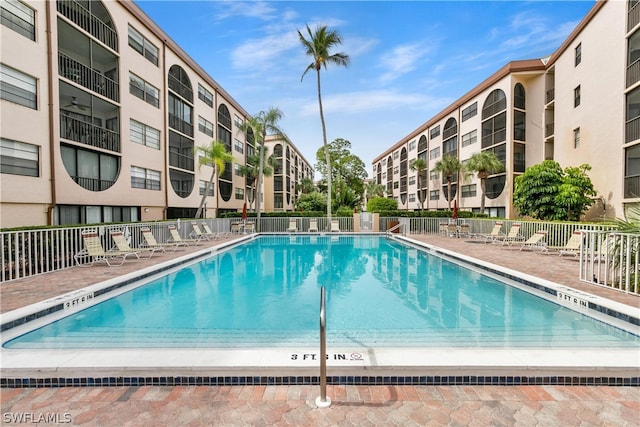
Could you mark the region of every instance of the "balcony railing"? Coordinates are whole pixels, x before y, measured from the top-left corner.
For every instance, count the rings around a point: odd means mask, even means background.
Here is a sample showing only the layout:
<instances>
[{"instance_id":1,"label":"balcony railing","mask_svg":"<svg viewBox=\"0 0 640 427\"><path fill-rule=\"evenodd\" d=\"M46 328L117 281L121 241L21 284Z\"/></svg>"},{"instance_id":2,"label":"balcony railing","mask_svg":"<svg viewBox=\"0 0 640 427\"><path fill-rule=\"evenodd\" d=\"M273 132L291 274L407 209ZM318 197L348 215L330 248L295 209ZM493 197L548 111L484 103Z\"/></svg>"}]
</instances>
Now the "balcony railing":
<instances>
[{"instance_id":1,"label":"balcony railing","mask_svg":"<svg viewBox=\"0 0 640 427\"><path fill-rule=\"evenodd\" d=\"M75 82L90 90L117 102L119 101L119 92L118 83L102 74L84 65L63 53L58 54L59 75Z\"/></svg>"},{"instance_id":2,"label":"balcony railing","mask_svg":"<svg viewBox=\"0 0 640 427\"><path fill-rule=\"evenodd\" d=\"M546 102L547 104L555 100L555 90L553 89L551 89L546 91Z\"/></svg>"},{"instance_id":3,"label":"balcony railing","mask_svg":"<svg viewBox=\"0 0 640 427\"><path fill-rule=\"evenodd\" d=\"M627 67L626 84L627 88L640 81L640 60L637 60L632 64Z\"/></svg>"},{"instance_id":4,"label":"balcony railing","mask_svg":"<svg viewBox=\"0 0 640 427\"><path fill-rule=\"evenodd\" d=\"M82 120L61 114L60 117L60 137L66 139L78 142L87 145L115 152L120 152L120 138L117 132L86 122Z\"/></svg>"},{"instance_id":5,"label":"balcony railing","mask_svg":"<svg viewBox=\"0 0 640 427\"><path fill-rule=\"evenodd\" d=\"M117 34L114 29L110 27L79 3L73 0L57 0L57 11L66 17L114 51L118 51L118 39Z\"/></svg>"},{"instance_id":6,"label":"balcony railing","mask_svg":"<svg viewBox=\"0 0 640 427\"><path fill-rule=\"evenodd\" d=\"M192 171L194 170L194 157L185 155L179 153L175 151L170 150L169 157L169 165L175 167L185 170Z\"/></svg>"},{"instance_id":7,"label":"balcony railing","mask_svg":"<svg viewBox=\"0 0 640 427\"><path fill-rule=\"evenodd\" d=\"M183 120L179 117L173 114L169 114L169 127L193 138L193 125Z\"/></svg>"},{"instance_id":8,"label":"balcony railing","mask_svg":"<svg viewBox=\"0 0 640 427\"><path fill-rule=\"evenodd\" d=\"M96 179L98 178L91 178L75 176L72 176L72 179L77 183L84 188L88 190L95 191L102 191L106 190L112 186L115 182L115 181Z\"/></svg>"},{"instance_id":9,"label":"balcony railing","mask_svg":"<svg viewBox=\"0 0 640 427\"><path fill-rule=\"evenodd\" d=\"M634 27L640 23L640 3L636 3L628 12L627 23L627 32L630 32Z\"/></svg>"},{"instance_id":10,"label":"balcony railing","mask_svg":"<svg viewBox=\"0 0 640 427\"><path fill-rule=\"evenodd\" d=\"M625 142L628 143L640 139L640 116L626 122L625 131Z\"/></svg>"},{"instance_id":11,"label":"balcony railing","mask_svg":"<svg viewBox=\"0 0 640 427\"><path fill-rule=\"evenodd\" d=\"M635 176L629 176L624 178L624 198L640 198L640 174Z\"/></svg>"},{"instance_id":12,"label":"balcony railing","mask_svg":"<svg viewBox=\"0 0 640 427\"><path fill-rule=\"evenodd\" d=\"M545 124L545 137L549 137L553 135L554 135L554 123L547 123L549 124Z\"/></svg>"}]
</instances>

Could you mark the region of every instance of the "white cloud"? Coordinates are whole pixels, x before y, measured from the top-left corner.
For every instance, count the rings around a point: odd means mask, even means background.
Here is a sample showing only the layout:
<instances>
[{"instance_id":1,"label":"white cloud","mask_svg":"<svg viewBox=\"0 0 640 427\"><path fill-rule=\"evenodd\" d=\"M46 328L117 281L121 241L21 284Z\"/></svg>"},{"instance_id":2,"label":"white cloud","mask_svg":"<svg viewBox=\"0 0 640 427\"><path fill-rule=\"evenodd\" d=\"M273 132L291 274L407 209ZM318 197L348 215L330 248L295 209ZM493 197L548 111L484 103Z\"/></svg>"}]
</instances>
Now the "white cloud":
<instances>
[{"instance_id":1,"label":"white cloud","mask_svg":"<svg viewBox=\"0 0 640 427\"><path fill-rule=\"evenodd\" d=\"M380 66L389 70L380 76L380 81L386 83L396 79L402 75L413 71L418 63L429 53L431 49L421 44L417 43L415 44L401 45L396 47L389 52L386 53L381 57Z\"/></svg>"},{"instance_id":2,"label":"white cloud","mask_svg":"<svg viewBox=\"0 0 640 427\"><path fill-rule=\"evenodd\" d=\"M252 2L225 0L220 2L216 16L217 20L222 20L237 16L241 16L261 19L262 20L273 20L277 15L276 8L272 7L267 1L250 1Z\"/></svg>"}]
</instances>

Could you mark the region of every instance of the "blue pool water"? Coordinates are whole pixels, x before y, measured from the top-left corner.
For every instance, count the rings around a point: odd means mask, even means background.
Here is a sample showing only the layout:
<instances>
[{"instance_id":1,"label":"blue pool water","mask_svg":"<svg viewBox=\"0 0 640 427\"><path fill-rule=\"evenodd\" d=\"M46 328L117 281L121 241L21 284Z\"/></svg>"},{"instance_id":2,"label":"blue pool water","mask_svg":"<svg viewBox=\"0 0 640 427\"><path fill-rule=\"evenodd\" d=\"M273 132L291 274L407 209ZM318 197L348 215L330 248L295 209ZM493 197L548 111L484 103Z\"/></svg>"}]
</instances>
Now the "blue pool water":
<instances>
[{"instance_id":1,"label":"blue pool water","mask_svg":"<svg viewBox=\"0 0 640 427\"><path fill-rule=\"evenodd\" d=\"M436 346L508 348L513 347L573 348L578 347L640 347L639 337L490 278L480 273L386 238L377 236L262 236L186 267L154 281L21 336L4 344L8 348L50 348L273 347L318 345L320 287L325 285L327 298L327 339L329 344L381 347Z\"/></svg>"}]
</instances>

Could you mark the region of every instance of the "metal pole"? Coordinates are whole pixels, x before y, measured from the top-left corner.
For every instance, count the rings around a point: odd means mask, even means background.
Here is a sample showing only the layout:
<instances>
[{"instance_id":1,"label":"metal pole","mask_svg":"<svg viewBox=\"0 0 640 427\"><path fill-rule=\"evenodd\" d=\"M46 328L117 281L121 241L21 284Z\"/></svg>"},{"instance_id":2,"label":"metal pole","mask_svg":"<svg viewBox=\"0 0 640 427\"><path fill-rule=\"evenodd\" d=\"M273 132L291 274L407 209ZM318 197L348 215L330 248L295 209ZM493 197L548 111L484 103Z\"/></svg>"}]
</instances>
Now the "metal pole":
<instances>
[{"instance_id":1,"label":"metal pole","mask_svg":"<svg viewBox=\"0 0 640 427\"><path fill-rule=\"evenodd\" d=\"M320 396L316 398L316 405L321 408L331 406L331 399L326 396L326 330L326 318L325 295L325 286L321 287L320 300Z\"/></svg>"}]
</instances>

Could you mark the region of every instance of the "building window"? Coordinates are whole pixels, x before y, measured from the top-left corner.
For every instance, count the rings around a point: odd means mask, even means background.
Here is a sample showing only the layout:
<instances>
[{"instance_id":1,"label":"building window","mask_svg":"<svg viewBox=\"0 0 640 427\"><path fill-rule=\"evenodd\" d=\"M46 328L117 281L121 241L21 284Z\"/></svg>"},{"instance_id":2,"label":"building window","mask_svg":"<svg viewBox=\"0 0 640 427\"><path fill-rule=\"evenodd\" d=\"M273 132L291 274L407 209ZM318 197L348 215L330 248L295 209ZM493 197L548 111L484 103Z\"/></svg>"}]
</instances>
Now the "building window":
<instances>
[{"instance_id":1,"label":"building window","mask_svg":"<svg viewBox=\"0 0 640 427\"><path fill-rule=\"evenodd\" d=\"M469 185L463 185L461 188L461 197L465 198L470 197L475 197L477 194L477 186L476 184L473 184Z\"/></svg>"},{"instance_id":2,"label":"building window","mask_svg":"<svg viewBox=\"0 0 640 427\"><path fill-rule=\"evenodd\" d=\"M439 125L434 128L430 130L430 139L432 139L440 135L440 127Z\"/></svg>"},{"instance_id":3,"label":"building window","mask_svg":"<svg viewBox=\"0 0 640 427\"><path fill-rule=\"evenodd\" d=\"M578 148L580 144L580 129L579 127L573 130L573 136L574 148Z\"/></svg>"},{"instance_id":4,"label":"building window","mask_svg":"<svg viewBox=\"0 0 640 427\"><path fill-rule=\"evenodd\" d=\"M156 66L158 66L158 53L159 51L157 47L131 26L129 26L128 31L128 44L135 50Z\"/></svg>"},{"instance_id":5,"label":"building window","mask_svg":"<svg viewBox=\"0 0 640 427\"><path fill-rule=\"evenodd\" d=\"M416 181L416 177L414 176L410 176L412 177L409 177L408 181L408 185L414 185Z\"/></svg>"},{"instance_id":6,"label":"building window","mask_svg":"<svg viewBox=\"0 0 640 427\"><path fill-rule=\"evenodd\" d=\"M525 123L526 113L518 110L514 110L514 140L526 141L526 125Z\"/></svg>"},{"instance_id":7,"label":"building window","mask_svg":"<svg viewBox=\"0 0 640 427\"><path fill-rule=\"evenodd\" d=\"M581 92L581 88L579 84L574 90L574 107L576 107L580 105Z\"/></svg>"},{"instance_id":8,"label":"building window","mask_svg":"<svg viewBox=\"0 0 640 427\"><path fill-rule=\"evenodd\" d=\"M213 137L213 123L210 122L203 118L199 116L198 121L198 125L199 131L211 137Z\"/></svg>"},{"instance_id":9,"label":"building window","mask_svg":"<svg viewBox=\"0 0 640 427\"><path fill-rule=\"evenodd\" d=\"M207 104L208 106L213 107L213 94L210 92L200 84L198 84L198 98Z\"/></svg>"},{"instance_id":10,"label":"building window","mask_svg":"<svg viewBox=\"0 0 640 427\"><path fill-rule=\"evenodd\" d=\"M400 154L399 151L397 151L393 153L393 159L396 160L398 159Z\"/></svg>"},{"instance_id":11,"label":"building window","mask_svg":"<svg viewBox=\"0 0 640 427\"><path fill-rule=\"evenodd\" d=\"M241 165L236 163L234 163L234 175L237 176L241 177L244 176Z\"/></svg>"},{"instance_id":12,"label":"building window","mask_svg":"<svg viewBox=\"0 0 640 427\"><path fill-rule=\"evenodd\" d=\"M35 177L39 176L39 147L35 145L20 142L6 139L0 139L0 173Z\"/></svg>"},{"instance_id":13,"label":"building window","mask_svg":"<svg viewBox=\"0 0 640 427\"><path fill-rule=\"evenodd\" d=\"M148 146L152 148L159 149L160 147L160 131L137 121L130 119L130 140L135 143Z\"/></svg>"},{"instance_id":14,"label":"building window","mask_svg":"<svg viewBox=\"0 0 640 427\"><path fill-rule=\"evenodd\" d=\"M411 193L410 195L409 193L409 198L408 198L410 203L414 203L416 199L416 198L415 194Z\"/></svg>"},{"instance_id":15,"label":"building window","mask_svg":"<svg viewBox=\"0 0 640 427\"><path fill-rule=\"evenodd\" d=\"M399 174L399 166L395 166L393 169L394 176L396 174Z\"/></svg>"},{"instance_id":16,"label":"building window","mask_svg":"<svg viewBox=\"0 0 640 427\"><path fill-rule=\"evenodd\" d=\"M36 79L4 64L0 64L0 99L21 105L29 108L36 109L37 105L37 88Z\"/></svg>"},{"instance_id":17,"label":"building window","mask_svg":"<svg viewBox=\"0 0 640 427\"><path fill-rule=\"evenodd\" d=\"M242 154L244 153L244 146L243 142L237 139L234 139L234 150L239 153Z\"/></svg>"},{"instance_id":18,"label":"building window","mask_svg":"<svg viewBox=\"0 0 640 427\"><path fill-rule=\"evenodd\" d=\"M234 114L234 123L237 128L241 127L243 125L243 121L241 117L236 114Z\"/></svg>"},{"instance_id":19,"label":"building window","mask_svg":"<svg viewBox=\"0 0 640 427\"><path fill-rule=\"evenodd\" d=\"M244 190L241 188L237 188L236 186L235 191L235 199L238 200L244 200Z\"/></svg>"},{"instance_id":20,"label":"building window","mask_svg":"<svg viewBox=\"0 0 640 427\"><path fill-rule=\"evenodd\" d=\"M438 180L440 177L440 175L438 171L434 169L430 171L430 180Z\"/></svg>"},{"instance_id":21,"label":"building window","mask_svg":"<svg viewBox=\"0 0 640 427\"><path fill-rule=\"evenodd\" d=\"M474 130L466 134L461 137L462 141L461 142L463 147L470 145L471 145L477 142L477 130Z\"/></svg>"},{"instance_id":22,"label":"building window","mask_svg":"<svg viewBox=\"0 0 640 427\"><path fill-rule=\"evenodd\" d=\"M109 154L91 151L72 146L61 145L60 150L63 163L68 174L77 184L86 189L92 191L103 191L111 187L119 175L120 169L120 158Z\"/></svg>"},{"instance_id":23,"label":"building window","mask_svg":"<svg viewBox=\"0 0 640 427\"><path fill-rule=\"evenodd\" d=\"M399 187L399 181L394 181L393 183L393 187L394 189L398 189Z\"/></svg>"},{"instance_id":24,"label":"building window","mask_svg":"<svg viewBox=\"0 0 640 427\"><path fill-rule=\"evenodd\" d=\"M439 200L440 196L440 190L433 190L429 192L429 199L432 200Z\"/></svg>"},{"instance_id":25,"label":"building window","mask_svg":"<svg viewBox=\"0 0 640 427\"><path fill-rule=\"evenodd\" d=\"M635 145L625 149L625 164L624 187L624 198L635 198L640 197L640 144Z\"/></svg>"},{"instance_id":26,"label":"building window","mask_svg":"<svg viewBox=\"0 0 640 427\"><path fill-rule=\"evenodd\" d=\"M471 118L476 115L477 115L477 102L474 102L473 104L462 110L461 121L463 122Z\"/></svg>"},{"instance_id":27,"label":"building window","mask_svg":"<svg viewBox=\"0 0 640 427\"><path fill-rule=\"evenodd\" d=\"M18 0L3 0L0 4L0 16L2 25L3 25L24 36L31 40L35 41L35 11Z\"/></svg>"},{"instance_id":28,"label":"building window","mask_svg":"<svg viewBox=\"0 0 640 427\"><path fill-rule=\"evenodd\" d=\"M415 140L414 140L410 142L408 147L409 151L411 151L415 149L417 144Z\"/></svg>"},{"instance_id":29,"label":"building window","mask_svg":"<svg viewBox=\"0 0 640 427\"><path fill-rule=\"evenodd\" d=\"M581 62L581 43L577 45L575 49L575 66L578 66Z\"/></svg>"},{"instance_id":30,"label":"building window","mask_svg":"<svg viewBox=\"0 0 640 427\"><path fill-rule=\"evenodd\" d=\"M207 192L207 196L214 196L214 184L207 181L201 181L203 180L199 181L199 195L202 196ZM208 185L208 190L207 188Z\"/></svg>"},{"instance_id":31,"label":"building window","mask_svg":"<svg viewBox=\"0 0 640 427\"><path fill-rule=\"evenodd\" d=\"M130 175L131 173L131 187L136 188L152 190L156 190L157 191L161 190L161 179L160 181L161 172L134 166L131 166Z\"/></svg>"},{"instance_id":32,"label":"building window","mask_svg":"<svg viewBox=\"0 0 640 427\"><path fill-rule=\"evenodd\" d=\"M159 108L159 90L155 87L132 73L128 76L130 77L129 89L131 94L143 100L154 107Z\"/></svg>"},{"instance_id":33,"label":"building window","mask_svg":"<svg viewBox=\"0 0 640 427\"><path fill-rule=\"evenodd\" d=\"M277 209L282 209L283 207L283 195L281 194L274 194L274 208Z\"/></svg>"},{"instance_id":34,"label":"building window","mask_svg":"<svg viewBox=\"0 0 640 427\"><path fill-rule=\"evenodd\" d=\"M487 120L482 123L482 149L486 148L502 142L506 141L506 112L503 112Z\"/></svg>"},{"instance_id":35,"label":"building window","mask_svg":"<svg viewBox=\"0 0 640 427\"><path fill-rule=\"evenodd\" d=\"M429 152L429 156L431 160L435 159L440 157L440 147L436 147Z\"/></svg>"}]
</instances>

